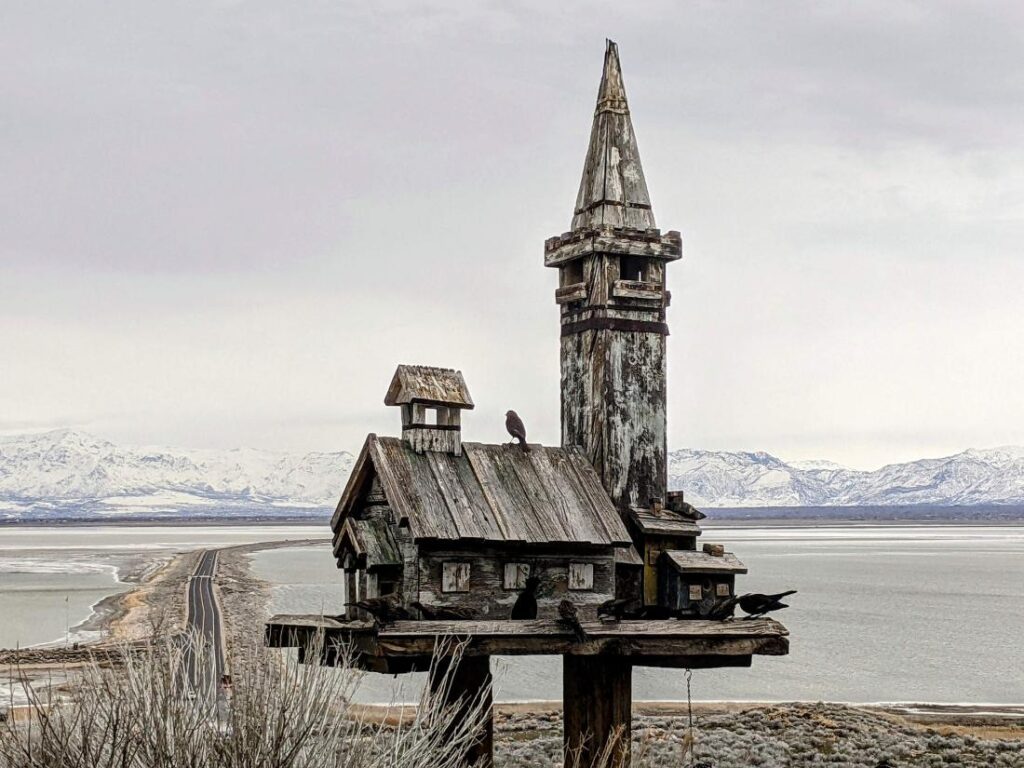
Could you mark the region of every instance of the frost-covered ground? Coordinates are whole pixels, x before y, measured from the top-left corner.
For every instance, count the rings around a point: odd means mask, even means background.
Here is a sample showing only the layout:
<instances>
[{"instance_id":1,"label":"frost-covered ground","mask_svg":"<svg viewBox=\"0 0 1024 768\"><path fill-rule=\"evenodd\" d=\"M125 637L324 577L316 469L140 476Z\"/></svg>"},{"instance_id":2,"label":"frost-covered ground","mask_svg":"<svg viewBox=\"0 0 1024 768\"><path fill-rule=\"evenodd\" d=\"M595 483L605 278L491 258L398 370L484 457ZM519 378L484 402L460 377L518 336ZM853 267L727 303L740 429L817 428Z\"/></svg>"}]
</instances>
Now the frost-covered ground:
<instances>
[{"instance_id":1,"label":"frost-covered ground","mask_svg":"<svg viewBox=\"0 0 1024 768\"><path fill-rule=\"evenodd\" d=\"M896 716L839 705L818 703L763 706L737 712L697 716L695 723L696 764L711 768L834 766L845 768L876 768L887 764L899 768L933 768L937 766L962 766L966 768L1021 768L1024 764L1024 721L968 729L971 733L958 732L959 726L917 725ZM559 713L526 714L499 714L496 724L496 765L500 768L530 768L561 765L562 738ZM640 715L633 718L634 765L667 768L691 765L683 750L688 727L685 715Z\"/></svg>"}]
</instances>

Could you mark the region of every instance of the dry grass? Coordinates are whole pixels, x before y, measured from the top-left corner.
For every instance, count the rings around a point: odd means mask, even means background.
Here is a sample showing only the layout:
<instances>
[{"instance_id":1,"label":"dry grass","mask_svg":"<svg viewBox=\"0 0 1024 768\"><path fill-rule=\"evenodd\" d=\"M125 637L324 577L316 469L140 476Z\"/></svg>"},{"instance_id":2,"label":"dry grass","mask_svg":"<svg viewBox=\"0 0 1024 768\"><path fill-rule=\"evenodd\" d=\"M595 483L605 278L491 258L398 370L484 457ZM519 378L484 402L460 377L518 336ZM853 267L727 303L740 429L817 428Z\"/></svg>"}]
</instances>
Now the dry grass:
<instances>
[{"instance_id":1,"label":"dry grass","mask_svg":"<svg viewBox=\"0 0 1024 768\"><path fill-rule=\"evenodd\" d=\"M457 768L477 737L484 715L480 702L474 702L465 720L454 716L454 709L443 705L443 690L432 695L428 690L413 714L394 725L368 723L349 702L361 676L349 663L336 668L282 663L281 656L258 648L231 660L233 690L227 699L189 692L187 654L190 647L208 668L212 663L209 652L194 642L160 644L145 652L126 653L122 664L115 668L90 663L77 672L77 681L70 696L59 698L54 693L32 701L29 718L0 723L0 765L4 768L208 768L362 768L366 766L413 768ZM443 649L458 656L459 647Z\"/></svg>"}]
</instances>

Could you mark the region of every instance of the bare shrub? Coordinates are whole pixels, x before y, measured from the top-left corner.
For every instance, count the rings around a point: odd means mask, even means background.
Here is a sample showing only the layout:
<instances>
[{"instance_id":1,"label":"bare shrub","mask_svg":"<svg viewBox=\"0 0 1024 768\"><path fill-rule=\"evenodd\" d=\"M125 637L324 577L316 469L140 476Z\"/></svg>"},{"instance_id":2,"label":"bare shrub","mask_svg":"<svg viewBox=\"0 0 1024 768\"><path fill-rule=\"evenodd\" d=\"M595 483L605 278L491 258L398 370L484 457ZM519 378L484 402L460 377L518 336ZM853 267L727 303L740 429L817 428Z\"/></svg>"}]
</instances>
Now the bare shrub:
<instances>
[{"instance_id":1,"label":"bare shrub","mask_svg":"<svg viewBox=\"0 0 1024 768\"><path fill-rule=\"evenodd\" d=\"M79 673L73 690L64 698L51 693L31 701L29 716L0 723L0 765L4 768L244 768L362 768L366 766L413 768L457 768L480 732L486 712L481 700L469 703L463 718L428 689L415 711L397 719L397 725L367 723L350 701L361 675L341 651L341 663L335 668L288 663L278 653L256 648L230 660L232 675L231 692L213 693L219 686L191 683L192 678L213 681L213 658L203 644L193 640L185 643L164 642L145 650L124 653L122 663L112 668L91 662ZM462 647L450 643L438 651L458 657Z\"/></svg>"}]
</instances>

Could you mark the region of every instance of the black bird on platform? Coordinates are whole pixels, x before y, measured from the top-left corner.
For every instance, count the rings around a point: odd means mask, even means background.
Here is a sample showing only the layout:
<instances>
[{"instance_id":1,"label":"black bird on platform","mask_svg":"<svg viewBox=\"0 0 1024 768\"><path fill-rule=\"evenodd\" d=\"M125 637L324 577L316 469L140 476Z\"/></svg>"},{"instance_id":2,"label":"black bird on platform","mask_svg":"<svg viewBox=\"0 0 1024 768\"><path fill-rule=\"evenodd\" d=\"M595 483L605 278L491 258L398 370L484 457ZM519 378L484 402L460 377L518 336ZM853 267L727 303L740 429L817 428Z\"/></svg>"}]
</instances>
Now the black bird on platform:
<instances>
[{"instance_id":1,"label":"black bird on platform","mask_svg":"<svg viewBox=\"0 0 1024 768\"><path fill-rule=\"evenodd\" d=\"M511 620L531 620L537 618L538 607L536 596L540 581L537 577L531 576L526 579L525 587L518 597L511 611Z\"/></svg>"},{"instance_id":2,"label":"black bird on platform","mask_svg":"<svg viewBox=\"0 0 1024 768\"><path fill-rule=\"evenodd\" d=\"M602 603L597 609L597 614L599 618L606 617L616 621L620 620L627 614L627 610L630 600L626 598L612 598Z\"/></svg>"},{"instance_id":3,"label":"black bird on platform","mask_svg":"<svg viewBox=\"0 0 1024 768\"><path fill-rule=\"evenodd\" d=\"M578 612L575 605L568 600L563 599L559 604L558 609L559 616L562 623L572 629L578 642L585 642L587 639L587 635L579 620Z\"/></svg>"},{"instance_id":4,"label":"black bird on platform","mask_svg":"<svg viewBox=\"0 0 1024 768\"><path fill-rule=\"evenodd\" d=\"M524 423L514 410L509 410L506 414L506 429L513 439L509 441L510 443L514 440L518 440L521 448L524 452L529 452L530 449L526 439L526 431Z\"/></svg>"},{"instance_id":5,"label":"black bird on platform","mask_svg":"<svg viewBox=\"0 0 1024 768\"><path fill-rule=\"evenodd\" d=\"M414 601L410 605L421 613L423 619L428 621L441 620L470 620L477 617L477 612L472 608L461 606L441 606L424 604L418 601Z\"/></svg>"},{"instance_id":6,"label":"black bird on platform","mask_svg":"<svg viewBox=\"0 0 1024 768\"><path fill-rule=\"evenodd\" d=\"M739 600L736 596L717 600L705 613L705 619L721 621L732 618Z\"/></svg>"},{"instance_id":7,"label":"black bird on platform","mask_svg":"<svg viewBox=\"0 0 1024 768\"><path fill-rule=\"evenodd\" d=\"M648 620L668 620L676 617L676 611L665 606L651 605L643 608L640 612L640 618Z\"/></svg>"},{"instance_id":8,"label":"black bird on platform","mask_svg":"<svg viewBox=\"0 0 1024 768\"><path fill-rule=\"evenodd\" d=\"M781 599L797 592L796 590L790 590L778 594L768 595L757 593L746 594L738 598L739 607L748 614L747 618L755 618L766 615L767 613L788 607L787 604L782 603Z\"/></svg>"},{"instance_id":9,"label":"black bird on platform","mask_svg":"<svg viewBox=\"0 0 1024 768\"><path fill-rule=\"evenodd\" d=\"M412 618L411 614L399 603L396 595L388 595L383 597L370 598L345 604L349 607L355 607L365 611L371 615L380 627L399 620L408 620Z\"/></svg>"}]
</instances>

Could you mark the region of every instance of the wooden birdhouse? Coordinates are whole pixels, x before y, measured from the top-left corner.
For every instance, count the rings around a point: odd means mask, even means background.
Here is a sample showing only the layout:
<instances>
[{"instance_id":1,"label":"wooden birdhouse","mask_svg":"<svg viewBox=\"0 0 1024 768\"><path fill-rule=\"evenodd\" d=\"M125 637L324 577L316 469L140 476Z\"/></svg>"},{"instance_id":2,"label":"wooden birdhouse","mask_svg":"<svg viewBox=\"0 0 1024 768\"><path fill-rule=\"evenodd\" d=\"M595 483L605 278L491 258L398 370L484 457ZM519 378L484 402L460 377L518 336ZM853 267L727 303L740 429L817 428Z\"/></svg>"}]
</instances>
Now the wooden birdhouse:
<instances>
[{"instance_id":1,"label":"wooden birdhouse","mask_svg":"<svg viewBox=\"0 0 1024 768\"><path fill-rule=\"evenodd\" d=\"M344 574L345 603L361 603L341 616L277 616L267 626L268 644L316 651L319 663L340 664L339 647L353 649L359 666L382 672L428 671L429 686L457 708L478 699L490 707L490 655L563 655L563 729L566 761L588 766L596 760L621 768L630 765L631 677L634 667L747 667L753 655L787 653L786 629L773 621L678 621L706 615L710 606L735 594L735 577L747 569L720 545L697 548L702 513L667 488L667 268L683 255L679 232L657 229L630 115L616 45L608 40L587 154L569 231L545 241L544 265L559 270L555 300L560 310L561 446L488 444L462 440L462 411L475 407L461 373L448 368L398 365L384 403L401 408L401 437L368 435L332 518L333 554ZM482 766L492 765L493 722L489 717L466 762ZM461 659L437 659L444 638L465 638ZM441 678L450 663L458 666L450 687ZM528 616L513 608L521 597L530 608Z\"/></svg>"},{"instance_id":2,"label":"wooden birdhouse","mask_svg":"<svg viewBox=\"0 0 1024 768\"><path fill-rule=\"evenodd\" d=\"M368 436L332 520L335 558L346 574L346 601L392 594L403 607L417 601L435 606L463 608L481 617L506 618L530 576L539 580L538 616L554 616L560 600L570 595L585 615L593 615L600 603L615 596L620 563L632 560L630 535L581 448L530 445L528 452L515 445L462 442L459 412L474 406L460 372L449 369L399 365L384 402L402 407L402 438Z\"/></svg>"},{"instance_id":3,"label":"wooden birdhouse","mask_svg":"<svg viewBox=\"0 0 1024 768\"><path fill-rule=\"evenodd\" d=\"M747 569L733 554L722 551L716 547L706 547L707 551L679 550L665 550L659 557L659 582L660 602L664 607L690 614L695 618L704 617L717 601L735 596L735 575L747 573Z\"/></svg>"},{"instance_id":4,"label":"wooden birdhouse","mask_svg":"<svg viewBox=\"0 0 1024 768\"><path fill-rule=\"evenodd\" d=\"M475 407L461 372L451 369L425 366L399 365L385 397L385 405L400 406L402 418L402 439L417 453L428 451L459 455L461 451L461 411Z\"/></svg>"}]
</instances>

